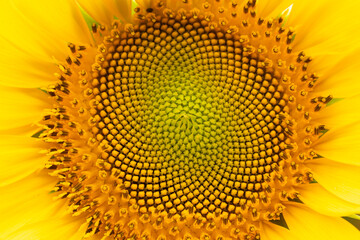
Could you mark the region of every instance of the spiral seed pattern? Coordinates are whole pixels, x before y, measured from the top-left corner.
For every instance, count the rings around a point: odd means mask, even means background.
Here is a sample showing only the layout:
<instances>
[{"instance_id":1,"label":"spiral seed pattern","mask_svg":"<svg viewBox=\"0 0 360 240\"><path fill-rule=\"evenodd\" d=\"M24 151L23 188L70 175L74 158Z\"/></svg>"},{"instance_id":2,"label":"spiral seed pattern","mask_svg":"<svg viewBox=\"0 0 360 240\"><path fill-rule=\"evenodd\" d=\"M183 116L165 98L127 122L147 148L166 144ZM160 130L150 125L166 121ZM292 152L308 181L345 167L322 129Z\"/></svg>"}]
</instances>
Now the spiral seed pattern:
<instances>
[{"instance_id":1,"label":"spiral seed pattern","mask_svg":"<svg viewBox=\"0 0 360 240\"><path fill-rule=\"evenodd\" d=\"M45 115L41 123L44 129L35 134L49 144L48 154L50 158L46 166L59 180L52 192L59 192L57 197L66 199L73 216L85 215L88 223L85 237L99 234L105 239L260 239L261 222L281 220L285 202L297 200L296 186L313 181L311 172L303 165L304 161L318 157L311 147L325 127L311 122L311 114L319 110L331 100L332 96L307 98L319 76L306 70L311 59L302 52L292 53L291 44L294 38L294 31L283 27L284 17L266 20L256 16L254 0L242 6L241 15L235 3L230 4L231 11L225 11L220 3L211 6L205 1L201 10L193 9L172 11L160 3L153 8L135 9L137 22L131 25L115 20L111 26L93 25L92 30L97 47L68 44L72 53L66 60L66 64L59 64L58 83L45 91L56 100L56 106ZM215 21L209 12L218 7L220 17ZM185 6L191 3L182 1Z\"/></svg>"},{"instance_id":2,"label":"spiral seed pattern","mask_svg":"<svg viewBox=\"0 0 360 240\"><path fill-rule=\"evenodd\" d=\"M136 199L144 213L152 207L181 215L186 208L193 207L204 217L215 212L233 213L253 198L259 198L259 194L264 191L262 184L267 176L276 168L285 144L285 137L279 116L283 111L286 102L282 98L283 90L273 73L264 69L264 63L261 59L248 56L239 42L220 31L211 30L206 23L194 19L179 22L175 20L161 19L159 21L137 26L125 39L118 40L108 49L98 78L93 81L95 98L98 103L94 111L94 116L99 122L93 132L98 140L109 144L103 159L108 163L106 170L115 170L122 180L131 197Z\"/></svg>"}]
</instances>

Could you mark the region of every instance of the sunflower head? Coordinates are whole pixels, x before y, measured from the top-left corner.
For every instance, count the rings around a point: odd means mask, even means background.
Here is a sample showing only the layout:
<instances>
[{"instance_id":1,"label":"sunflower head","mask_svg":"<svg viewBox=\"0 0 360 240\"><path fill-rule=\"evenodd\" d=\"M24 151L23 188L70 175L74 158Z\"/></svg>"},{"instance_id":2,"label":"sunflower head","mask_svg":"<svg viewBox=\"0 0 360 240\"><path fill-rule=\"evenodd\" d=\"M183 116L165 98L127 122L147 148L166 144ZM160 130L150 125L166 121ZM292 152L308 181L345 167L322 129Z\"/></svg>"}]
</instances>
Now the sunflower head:
<instances>
[{"instance_id":1,"label":"sunflower head","mask_svg":"<svg viewBox=\"0 0 360 240\"><path fill-rule=\"evenodd\" d=\"M51 176L58 178L51 194L66 203L71 214L87 220L84 238L161 240L170 239L217 239L263 240L265 227L272 223L287 227L284 217L285 209L301 202L302 189L315 182L313 172L307 163L322 158L316 147L322 137L329 129L319 116L332 100L333 96L315 91L321 76L311 70L312 58L294 46L296 31L286 24L292 5L273 19L259 13L256 0L240 1L191 1L141 0L137 1L106 1L113 10L96 14L98 22L93 19L88 22L93 42L81 44L68 42L69 55L64 62L57 62L56 83L42 89L50 96L53 107L47 110L39 124L42 129L33 136L44 141L44 147L49 158L45 166ZM92 5L79 0L84 14L96 12L97 0Z\"/></svg>"}]
</instances>

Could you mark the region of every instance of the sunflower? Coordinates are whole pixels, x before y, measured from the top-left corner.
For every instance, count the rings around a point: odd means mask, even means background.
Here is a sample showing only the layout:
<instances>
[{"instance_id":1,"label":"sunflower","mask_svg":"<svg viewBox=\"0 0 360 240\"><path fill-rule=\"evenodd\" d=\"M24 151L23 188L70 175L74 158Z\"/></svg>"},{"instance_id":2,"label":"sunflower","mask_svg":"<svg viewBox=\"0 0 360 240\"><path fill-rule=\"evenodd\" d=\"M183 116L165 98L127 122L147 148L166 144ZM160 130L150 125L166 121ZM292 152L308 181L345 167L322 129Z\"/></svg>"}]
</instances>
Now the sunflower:
<instances>
[{"instance_id":1,"label":"sunflower","mask_svg":"<svg viewBox=\"0 0 360 240\"><path fill-rule=\"evenodd\" d=\"M5 0L1 2L1 111L1 173L0 177L1 209L0 239L50 240L55 239L125 239L134 240L197 239L286 240L331 239L360 239L359 225L360 195L359 121L360 87L356 79L359 68L359 38L356 32L360 24L357 12L359 5L356 1L240 0L81 0L35 1Z\"/></svg>"}]
</instances>

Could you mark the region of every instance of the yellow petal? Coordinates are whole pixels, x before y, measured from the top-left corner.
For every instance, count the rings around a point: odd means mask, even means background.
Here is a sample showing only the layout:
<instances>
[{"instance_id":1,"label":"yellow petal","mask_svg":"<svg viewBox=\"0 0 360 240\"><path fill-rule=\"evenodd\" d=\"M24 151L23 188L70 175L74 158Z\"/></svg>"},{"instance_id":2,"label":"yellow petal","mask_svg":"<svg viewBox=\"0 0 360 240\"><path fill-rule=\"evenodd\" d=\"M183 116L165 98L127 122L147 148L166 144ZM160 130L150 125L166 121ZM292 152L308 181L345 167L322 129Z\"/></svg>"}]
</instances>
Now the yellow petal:
<instances>
[{"instance_id":1,"label":"yellow petal","mask_svg":"<svg viewBox=\"0 0 360 240\"><path fill-rule=\"evenodd\" d=\"M57 181L57 179L49 176L47 172L43 170L29 176L20 181L5 187L0 187L1 194L0 203L0 212L2 219L0 226L0 239L35 240L80 240L84 235L87 224L84 220L83 216L73 217L69 214L65 200L55 199L56 193L49 193ZM90 240L94 240L97 238L87 238Z\"/></svg>"},{"instance_id":2,"label":"yellow petal","mask_svg":"<svg viewBox=\"0 0 360 240\"><path fill-rule=\"evenodd\" d=\"M146 8L144 9L151 7L152 5L153 3L154 5L155 1L149 0L135 0L140 6Z\"/></svg>"},{"instance_id":3,"label":"yellow petal","mask_svg":"<svg viewBox=\"0 0 360 240\"><path fill-rule=\"evenodd\" d=\"M0 34L0 42L2 49L0 56L0 83L7 86L28 87L37 87L46 86L55 80L53 74L58 71L55 58L60 61L65 60L68 50L67 45L67 41L77 42L82 39L72 38L71 33L72 25L79 25L75 22L81 20L74 20L71 12L64 10L64 1L43 1L44 4L40 1L13 1L5 0L0 2L0 15L2 19L0 22L1 33ZM59 26L53 26L55 20ZM45 3L52 5L50 6L44 5ZM84 35L80 31L78 35ZM23 9L28 6L30 8ZM73 19L70 21L65 19ZM53 13L56 10L57 14ZM57 19L60 17L64 19Z\"/></svg>"},{"instance_id":4,"label":"yellow petal","mask_svg":"<svg viewBox=\"0 0 360 240\"><path fill-rule=\"evenodd\" d=\"M360 121L357 122L340 127L331 129L319 139L319 140L314 146L314 150L319 154L327 158L335 161L349 164L360 165L360 147ZM342 117L341 112L337 112L339 116L333 118L342 121ZM350 120L344 119L345 122Z\"/></svg>"},{"instance_id":5,"label":"yellow petal","mask_svg":"<svg viewBox=\"0 0 360 240\"><path fill-rule=\"evenodd\" d=\"M292 204L290 205L286 205L286 208L284 212L284 217L289 227L290 231L294 234L301 240L330 240L328 239L340 240L344 239L351 240L355 240L360 239L360 231L359 231L349 223L345 220L339 217L331 217L320 214L310 209L302 204Z\"/></svg>"},{"instance_id":6,"label":"yellow petal","mask_svg":"<svg viewBox=\"0 0 360 240\"><path fill-rule=\"evenodd\" d=\"M315 88L316 92L314 92L316 95L325 96L331 95L338 98L351 97L360 93L360 83L356 80L358 75L360 74L360 62L358 61L358 57L360 53L360 49L358 48L348 52L342 52L338 54L332 54L329 48L330 53L328 54L325 53L320 56L314 56L315 58L314 63L315 67L313 69L320 75L320 79L317 84Z\"/></svg>"},{"instance_id":7,"label":"yellow petal","mask_svg":"<svg viewBox=\"0 0 360 240\"><path fill-rule=\"evenodd\" d=\"M7 23L4 21L0 21L0 26L2 30L0 34L0 43L3 49L0 53L0 83L7 86L24 87L34 88L48 85L55 80L54 73L58 70L52 58L65 59L65 43L63 53L59 50L59 46L55 43L51 44L51 40L48 36L31 29L27 23L14 13L13 14L15 19ZM5 10L4 8L0 8L0 12ZM8 12L13 12L15 11L8 10Z\"/></svg>"},{"instance_id":8,"label":"yellow petal","mask_svg":"<svg viewBox=\"0 0 360 240\"><path fill-rule=\"evenodd\" d=\"M166 3L166 7L170 9L171 9L176 12L176 11L182 7L184 7L185 3L184 5L182 1L175 1L167 0ZM201 2L200 0L199 2Z\"/></svg>"},{"instance_id":9,"label":"yellow petal","mask_svg":"<svg viewBox=\"0 0 360 240\"><path fill-rule=\"evenodd\" d=\"M61 41L49 32L45 32L41 27L33 23L34 19L31 20L18 9L14 2L9 0L0 1L0 16L1 20L0 25L2 30L0 34L1 38L1 44L5 44L3 49L6 55L10 56L14 50L22 51L25 57L27 53L36 60L38 60L48 56L48 55L58 57L65 57L65 54L61 54L61 48L66 46L66 42ZM35 6L40 7L34 4L33 9Z\"/></svg>"},{"instance_id":10,"label":"yellow petal","mask_svg":"<svg viewBox=\"0 0 360 240\"><path fill-rule=\"evenodd\" d=\"M264 240L300 240L296 237L297 236L287 229L279 226L270 222L264 222L262 226L261 233L261 239Z\"/></svg>"},{"instance_id":11,"label":"yellow petal","mask_svg":"<svg viewBox=\"0 0 360 240\"><path fill-rule=\"evenodd\" d=\"M357 121L360 119L360 95L356 95L356 96L343 99L322 109L318 112L313 113L311 118L319 124L325 124L327 128L334 129L340 128L344 126L348 125Z\"/></svg>"},{"instance_id":12,"label":"yellow petal","mask_svg":"<svg viewBox=\"0 0 360 240\"><path fill-rule=\"evenodd\" d=\"M55 82L56 78L54 77L54 73L58 71L57 67L54 63L50 58L50 55L46 60L46 57L40 58L36 55L36 51L39 50L37 54L41 54L41 49L32 49L33 53L29 54L11 44L9 41L3 41L0 38L0 43L4 49L0 54L0 81L1 85L16 87L29 88L43 87ZM33 47L34 45L38 43L34 43Z\"/></svg>"},{"instance_id":13,"label":"yellow petal","mask_svg":"<svg viewBox=\"0 0 360 240\"><path fill-rule=\"evenodd\" d=\"M126 23L127 22L131 22L132 20L132 16L133 0L126 0L120 1L116 0L115 3L116 1L117 10L118 14L118 18Z\"/></svg>"},{"instance_id":14,"label":"yellow petal","mask_svg":"<svg viewBox=\"0 0 360 240\"><path fill-rule=\"evenodd\" d=\"M1 194L0 203L0 213L3 220L0 225L0 239L10 239L5 236L7 236L25 225L44 220L57 215L60 216L64 216L65 212L63 208L63 204L59 201L55 201L51 198L55 197L49 193L55 184L57 179L51 177L44 171L40 171L40 172L32 174L18 182L2 187L0 187Z\"/></svg>"},{"instance_id":15,"label":"yellow petal","mask_svg":"<svg viewBox=\"0 0 360 240\"><path fill-rule=\"evenodd\" d=\"M357 10L360 4L356 1L346 0L342 1L340 5L338 0L323 0L310 2L301 0L259 0L257 4L259 15L275 18L282 14L288 14L287 26L296 28L295 48L299 50L305 50L319 52L331 52L337 49L338 51L345 50L349 50L354 48L354 46L359 46L358 40L360 36L353 31L360 25L360 19L357 18ZM283 11L291 7L291 12ZM348 44L343 44L345 42Z\"/></svg>"},{"instance_id":16,"label":"yellow petal","mask_svg":"<svg viewBox=\"0 0 360 240\"><path fill-rule=\"evenodd\" d=\"M194 9L203 9L203 5L205 2L209 2L210 6L207 10L211 11L212 13L217 12L220 6L226 7L224 8L226 9L231 3L231 1L225 0L208 1L202 0L201 1L197 0L187 0L186 2L182 1L180 1L166 0L165 6L170 9L171 9L175 12L176 12L181 9L186 9L184 10L190 11ZM244 1L238 1L239 10L240 9L241 9L242 4L246 4L245 3ZM153 1L149 0L153 3L152 4L156 3L156 1ZM142 1L146 2L146 0Z\"/></svg>"},{"instance_id":17,"label":"yellow petal","mask_svg":"<svg viewBox=\"0 0 360 240\"><path fill-rule=\"evenodd\" d=\"M117 13L116 11L116 7L115 0L104 0L106 1L100 0L95 0L91 1L85 0L77 0L77 1L82 8L93 18L98 22L102 24L111 24L114 19L114 15L115 17Z\"/></svg>"},{"instance_id":18,"label":"yellow petal","mask_svg":"<svg viewBox=\"0 0 360 240\"><path fill-rule=\"evenodd\" d=\"M360 20L357 15L360 4L358 1L346 0L340 3L336 0L320 1L312 1L310 5L308 1L298 0L259 0L259 15L276 18L282 14L289 13L285 10L291 6L291 11L287 19L287 26L294 27L296 35L293 47L294 51L303 51L314 59L309 66L309 71L318 73L321 78L316 89L318 94L331 94L337 97L341 97L352 96L359 93L360 85L353 78L359 75L360 67L358 59L360 44L360 34L356 31L360 26Z\"/></svg>"},{"instance_id":19,"label":"yellow petal","mask_svg":"<svg viewBox=\"0 0 360 240\"><path fill-rule=\"evenodd\" d=\"M295 44L298 49L306 49L310 52L329 51L334 51L335 49L339 51L344 51L352 49L356 46L360 46L356 39L359 39L360 35L354 34L354 29L360 26L360 20L358 19L356 10L359 6L359 2L348 0L342 1L340 5L338 0L315 1L310 4L306 1L296 0L298 1L289 1L294 3L290 18L289 19L289 26L293 25L297 26L296 44ZM348 44L342 44L345 40Z\"/></svg>"},{"instance_id":20,"label":"yellow petal","mask_svg":"<svg viewBox=\"0 0 360 240\"><path fill-rule=\"evenodd\" d=\"M42 149L40 144L37 139L26 136L21 136L1 135L0 148L0 186L4 186L19 180L31 174L44 168L44 165L47 159L47 156L38 152Z\"/></svg>"},{"instance_id":21,"label":"yellow petal","mask_svg":"<svg viewBox=\"0 0 360 240\"><path fill-rule=\"evenodd\" d=\"M24 16L34 27L38 27L54 38L61 39L66 42L70 42L78 44L91 44L91 35L79 8L74 0L60 0L56 1L40 0L27 1L17 0L12 0L14 7L18 9Z\"/></svg>"},{"instance_id":22,"label":"yellow petal","mask_svg":"<svg viewBox=\"0 0 360 240\"><path fill-rule=\"evenodd\" d=\"M360 213L360 205L349 202L342 199L336 196L328 191L318 183L313 184L309 184L302 186L299 189L300 194L299 198L309 207L314 210L322 214L332 216L346 216L351 215L355 213Z\"/></svg>"},{"instance_id":23,"label":"yellow petal","mask_svg":"<svg viewBox=\"0 0 360 240\"><path fill-rule=\"evenodd\" d=\"M48 96L39 89L26 89L6 87L0 86L0 111L1 115L0 122L0 130L15 128L20 127L25 125L29 125L34 124L40 120L41 120L43 111L51 106L49 103L50 102Z\"/></svg>"},{"instance_id":24,"label":"yellow petal","mask_svg":"<svg viewBox=\"0 0 360 240\"><path fill-rule=\"evenodd\" d=\"M77 0L81 7L94 19L102 24L110 25L114 19L116 17L121 20L128 23L132 21L131 20L132 0L124 0L120 1L114 0L94 0L90 1L86 0Z\"/></svg>"},{"instance_id":25,"label":"yellow petal","mask_svg":"<svg viewBox=\"0 0 360 240\"><path fill-rule=\"evenodd\" d=\"M50 217L49 219L45 219L41 221L36 222L32 224L28 224L8 235L8 239L15 239L24 240L22 239L31 240L40 240L44 239L49 240L81 240L85 233L86 229L83 227L81 227L82 219L72 219L70 215L69 217L58 218ZM86 238L90 240L92 238ZM83 224L84 226L87 224Z\"/></svg>"},{"instance_id":26,"label":"yellow petal","mask_svg":"<svg viewBox=\"0 0 360 240\"><path fill-rule=\"evenodd\" d=\"M340 198L345 200L356 204L360 204L360 167L346 164L340 163L323 158L319 158L307 162L307 166L311 169L314 175L315 180L320 184L326 189Z\"/></svg>"},{"instance_id":27,"label":"yellow petal","mask_svg":"<svg viewBox=\"0 0 360 240\"><path fill-rule=\"evenodd\" d=\"M2 129L0 131L0 135L10 135L25 136L30 137L34 135L35 133L39 132L39 126L32 123L31 124L27 124L19 127L14 128Z\"/></svg>"}]
</instances>

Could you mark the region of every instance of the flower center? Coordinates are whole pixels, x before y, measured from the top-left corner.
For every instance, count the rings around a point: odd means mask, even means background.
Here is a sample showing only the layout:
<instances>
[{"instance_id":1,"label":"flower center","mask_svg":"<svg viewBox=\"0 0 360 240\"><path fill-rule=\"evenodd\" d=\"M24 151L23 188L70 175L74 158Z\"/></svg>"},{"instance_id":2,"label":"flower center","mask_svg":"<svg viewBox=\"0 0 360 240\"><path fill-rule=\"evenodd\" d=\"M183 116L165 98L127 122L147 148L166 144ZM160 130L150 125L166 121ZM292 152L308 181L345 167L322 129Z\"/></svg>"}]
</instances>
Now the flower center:
<instances>
[{"instance_id":1,"label":"flower center","mask_svg":"<svg viewBox=\"0 0 360 240\"><path fill-rule=\"evenodd\" d=\"M273 73L266 70L264 63L259 56L250 56L233 34L228 36L220 29L210 29L207 21L203 21L201 15L180 20L163 17L135 26L132 32L113 42L107 49L97 77L93 82L93 92L97 102L93 117L99 120L93 132L98 140L107 145L104 158L106 170L116 172L131 196L136 199L142 212L148 212L151 208L182 216L190 208L194 207L197 213L208 219L216 212L224 214L239 214L241 207L246 208L247 201L258 199L260 193L264 194L263 182L278 164L286 144L279 113L283 113L286 102L282 99L283 91Z\"/></svg>"},{"instance_id":2,"label":"flower center","mask_svg":"<svg viewBox=\"0 0 360 240\"><path fill-rule=\"evenodd\" d=\"M312 139L323 127L308 125L309 111L314 111L331 98L317 98L312 102L318 105L312 110L303 99L314 84L316 76L307 74L307 63L311 60L302 53L295 56L288 45L293 33L281 27L281 18L277 21L261 19L251 10L254 4L250 1L244 8L246 18L242 22L242 33L237 26L227 26L227 20L220 19L217 26L206 12L180 10L176 13L168 9L152 9L143 14L138 8L139 23L126 26L115 20L111 28L93 25L94 37L102 40L97 51L69 44L74 56L67 58L67 65L60 65L59 84L48 89L49 94L57 99L58 105L43 121L46 131L40 135L52 146L49 151L51 158L47 165L60 180L54 190L62 193L58 197L66 198L74 215L85 214L89 223L87 235L100 233L117 238L141 236L145 239L175 239L241 237L245 239L259 239L260 222L279 219L284 207L281 203L297 196L292 186L311 181L311 173L301 166L301 162L315 155L310 148ZM96 59L96 63L91 66L86 59Z\"/></svg>"}]
</instances>

